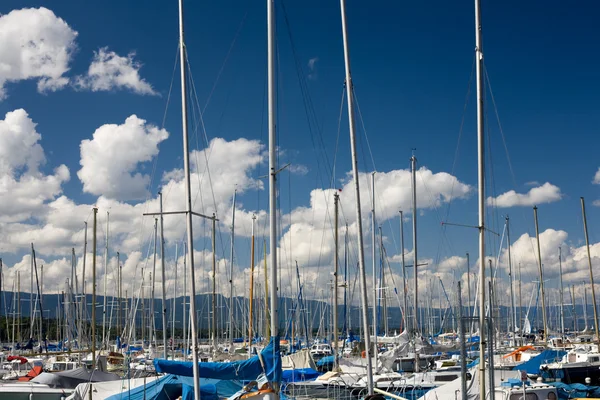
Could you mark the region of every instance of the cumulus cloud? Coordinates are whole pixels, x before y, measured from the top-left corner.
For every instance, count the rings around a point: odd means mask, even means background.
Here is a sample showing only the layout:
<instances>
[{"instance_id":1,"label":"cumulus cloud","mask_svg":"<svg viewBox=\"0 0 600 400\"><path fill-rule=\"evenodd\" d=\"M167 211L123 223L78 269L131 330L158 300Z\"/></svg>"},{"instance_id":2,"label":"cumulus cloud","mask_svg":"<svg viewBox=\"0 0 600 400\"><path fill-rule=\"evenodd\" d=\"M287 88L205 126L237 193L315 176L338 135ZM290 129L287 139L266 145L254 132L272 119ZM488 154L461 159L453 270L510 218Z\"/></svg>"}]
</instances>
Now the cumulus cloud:
<instances>
[{"instance_id":1,"label":"cumulus cloud","mask_svg":"<svg viewBox=\"0 0 600 400\"><path fill-rule=\"evenodd\" d=\"M94 132L92 140L87 139L82 141L80 146L82 167L77 174L83 185L84 191L96 195L103 195L110 198L125 200L141 199L147 195L147 187L151 177L136 171L139 164L149 161L158 154L158 144L169 137L168 131L146 123L147 122L133 115L125 120L123 125L107 124L100 127Z\"/></svg>"},{"instance_id":2,"label":"cumulus cloud","mask_svg":"<svg viewBox=\"0 0 600 400\"><path fill-rule=\"evenodd\" d=\"M6 98L6 83L32 79L38 79L37 86L39 92L55 91L64 87L70 80L63 75L68 72L72 56L76 46L75 41L77 34L64 20L58 17L50 9L39 7L12 11L0 17L0 100Z\"/></svg>"},{"instance_id":3,"label":"cumulus cloud","mask_svg":"<svg viewBox=\"0 0 600 400\"><path fill-rule=\"evenodd\" d=\"M537 204L541 204L555 202L561 199L563 195L561 192L560 188L548 182L547 182L542 185L531 189L526 194L520 194L513 190L504 193L495 198L491 197L487 199L487 205L503 208L507 208L517 206L532 206Z\"/></svg>"},{"instance_id":4,"label":"cumulus cloud","mask_svg":"<svg viewBox=\"0 0 600 400\"><path fill-rule=\"evenodd\" d=\"M75 86L80 89L87 89L96 92L96 91L129 90L137 94L150 95L155 95L157 94L150 84L140 76L141 64L134 60L135 53L129 53L126 57L120 56L106 47L104 47L95 52L93 60L89 67L86 75L77 77L75 82Z\"/></svg>"},{"instance_id":5,"label":"cumulus cloud","mask_svg":"<svg viewBox=\"0 0 600 400\"><path fill-rule=\"evenodd\" d=\"M5 118L0 121L0 221L17 221L24 218L29 218L35 211L39 211L41 205L45 202L53 199L62 192L62 184L70 179L69 169L64 165L58 166L52 175L45 175L39 171L46 160L43 148L39 143L41 136L36 130L36 125L24 109L19 109L5 114Z\"/></svg>"},{"instance_id":6,"label":"cumulus cloud","mask_svg":"<svg viewBox=\"0 0 600 400\"><path fill-rule=\"evenodd\" d=\"M594 176L592 183L595 184L600 184L600 167Z\"/></svg>"}]
</instances>

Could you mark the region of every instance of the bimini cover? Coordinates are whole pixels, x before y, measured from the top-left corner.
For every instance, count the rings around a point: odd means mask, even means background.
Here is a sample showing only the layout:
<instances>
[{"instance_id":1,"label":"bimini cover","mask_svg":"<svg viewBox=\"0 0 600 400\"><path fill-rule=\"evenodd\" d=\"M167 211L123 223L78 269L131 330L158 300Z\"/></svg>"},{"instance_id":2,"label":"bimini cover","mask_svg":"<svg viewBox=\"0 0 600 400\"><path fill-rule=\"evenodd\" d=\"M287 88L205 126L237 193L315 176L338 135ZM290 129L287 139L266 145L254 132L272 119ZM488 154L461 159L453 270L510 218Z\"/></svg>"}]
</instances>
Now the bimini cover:
<instances>
[{"instance_id":1,"label":"bimini cover","mask_svg":"<svg viewBox=\"0 0 600 400\"><path fill-rule=\"evenodd\" d=\"M201 362L198 364L199 372L199 377L226 380L255 380L260 374L264 373L270 382L281 382L281 373L282 369L281 364L279 337L272 337L267 347L264 348L259 355L250 358L246 360L227 363ZM159 359L154 359L154 365L157 372L177 375L189 377L193 377L193 363Z\"/></svg>"},{"instance_id":2,"label":"bimini cover","mask_svg":"<svg viewBox=\"0 0 600 400\"><path fill-rule=\"evenodd\" d=\"M561 350L544 350L543 352L527 361L514 367L513 370L525 371L529 374L540 374L540 365L553 362L557 359L561 359L566 353L565 351Z\"/></svg>"}]
</instances>

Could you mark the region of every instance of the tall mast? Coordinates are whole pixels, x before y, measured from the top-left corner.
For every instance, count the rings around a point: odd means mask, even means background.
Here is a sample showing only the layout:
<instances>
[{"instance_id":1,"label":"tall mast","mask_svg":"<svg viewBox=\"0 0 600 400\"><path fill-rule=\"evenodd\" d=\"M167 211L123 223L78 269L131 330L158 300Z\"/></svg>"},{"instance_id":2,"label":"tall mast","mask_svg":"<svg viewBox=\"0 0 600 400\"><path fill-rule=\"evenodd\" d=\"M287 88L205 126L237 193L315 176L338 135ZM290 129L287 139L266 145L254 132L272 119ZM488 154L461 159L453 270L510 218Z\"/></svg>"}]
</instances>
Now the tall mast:
<instances>
[{"instance_id":1,"label":"tall mast","mask_svg":"<svg viewBox=\"0 0 600 400\"><path fill-rule=\"evenodd\" d=\"M384 256L383 245L382 226L379 227L380 245L381 275L381 279L380 283L382 311L381 312L384 328L384 335L387 336L388 334L388 328L387 303L386 292L385 269L385 261Z\"/></svg>"},{"instance_id":2,"label":"tall mast","mask_svg":"<svg viewBox=\"0 0 600 400\"><path fill-rule=\"evenodd\" d=\"M22 340L21 335L21 308L20 295L21 291L20 276L20 271L17 271L17 300L16 304L17 308L17 314L18 318L17 327L17 339L19 342ZM14 351L14 347L13 345L13 349Z\"/></svg>"},{"instance_id":3,"label":"tall mast","mask_svg":"<svg viewBox=\"0 0 600 400\"><path fill-rule=\"evenodd\" d=\"M84 223L85 228L84 229L84 245L83 250L82 273L82 287L81 310L81 319L83 320L87 319L87 309L86 286L86 270L87 248L87 242L88 224L86 220ZM82 337L86 337L82 331ZM85 323L84 325L83 325L85 330Z\"/></svg>"},{"instance_id":4,"label":"tall mast","mask_svg":"<svg viewBox=\"0 0 600 400\"><path fill-rule=\"evenodd\" d=\"M176 242L175 245L175 265L174 269L175 279L173 294L172 305L172 335L171 333L172 341L172 356L175 360L175 345L176 313L176 301L178 293L178 275L178 247ZM185 313L183 315L185 318ZM185 302L185 296L184 299Z\"/></svg>"},{"instance_id":5,"label":"tall mast","mask_svg":"<svg viewBox=\"0 0 600 400\"><path fill-rule=\"evenodd\" d=\"M339 343L338 336L338 283L339 261L339 226L338 228L339 220L339 195L336 191L334 194L334 221L335 225L334 232L335 249L334 256L334 280L333 295L334 299L333 303L333 329L334 351L334 371L338 370Z\"/></svg>"},{"instance_id":6,"label":"tall mast","mask_svg":"<svg viewBox=\"0 0 600 400\"><path fill-rule=\"evenodd\" d=\"M158 240L157 229L158 222L158 218L154 218L154 243L153 264L153 268L151 278L151 285L150 320L150 343L154 343L154 347L156 350L156 334L155 311L155 291L156 269L157 245Z\"/></svg>"},{"instance_id":7,"label":"tall mast","mask_svg":"<svg viewBox=\"0 0 600 400\"><path fill-rule=\"evenodd\" d=\"M277 338L279 334L278 323L278 300L277 285L278 279L277 256L277 197L276 176L277 172L276 143L276 104L275 59L276 55L275 42L275 17L274 0L267 0L267 18L268 26L267 30L268 38L268 111L269 145L269 214L270 264L271 268L270 275L271 286L270 291L270 310L271 322L270 327L271 335Z\"/></svg>"},{"instance_id":8,"label":"tall mast","mask_svg":"<svg viewBox=\"0 0 600 400\"><path fill-rule=\"evenodd\" d=\"M594 281L592 265L589 244L588 232L584 198L581 196L581 202L583 219L585 236L589 269L591 289L592 293L592 297L594 316L594 324L595 332L598 342L600 348L600 337L598 315L597 310Z\"/></svg>"},{"instance_id":9,"label":"tall mast","mask_svg":"<svg viewBox=\"0 0 600 400\"><path fill-rule=\"evenodd\" d=\"M160 208L160 239L161 261L161 278L162 294L162 334L164 351L163 352L163 357L167 360L167 341L166 337L167 333L166 294L166 287L165 264L164 237L164 226L162 192L158 192L159 196Z\"/></svg>"},{"instance_id":10,"label":"tall mast","mask_svg":"<svg viewBox=\"0 0 600 400\"><path fill-rule=\"evenodd\" d=\"M415 156L413 155L410 160L411 161L412 185L412 219L413 241L413 255L414 277L414 298L415 320L415 327L414 325L415 332L420 332L420 325L418 309L418 271L417 240L417 214L416 181L416 164L417 160ZM415 370L418 370L418 359L415 362Z\"/></svg>"},{"instance_id":11,"label":"tall mast","mask_svg":"<svg viewBox=\"0 0 600 400\"><path fill-rule=\"evenodd\" d=\"M405 260L404 232L404 223L403 212L404 211L400 210L400 226L401 248L401 263L403 283L403 305L404 309L403 311L404 329L408 331L408 321L407 314L408 310L407 289L406 271Z\"/></svg>"},{"instance_id":12,"label":"tall mast","mask_svg":"<svg viewBox=\"0 0 600 400\"><path fill-rule=\"evenodd\" d=\"M252 332L253 324L253 300L254 278L255 250L255 235L254 231L255 225L256 215L252 215L252 224L251 247L251 256L250 277L249 310L249 317L248 332L249 346L251 349L252 345L253 331Z\"/></svg>"},{"instance_id":13,"label":"tall mast","mask_svg":"<svg viewBox=\"0 0 600 400\"><path fill-rule=\"evenodd\" d=\"M271 328L270 324L268 320L269 312L269 293L267 265L267 248L266 241L263 242L264 262L264 268L265 290L265 301L264 303L265 307L264 314L265 328L266 336L271 336Z\"/></svg>"},{"instance_id":14,"label":"tall mast","mask_svg":"<svg viewBox=\"0 0 600 400\"><path fill-rule=\"evenodd\" d=\"M468 300L467 309L467 317L470 319L472 315L471 308L472 307L471 300L471 295L470 274L471 276L470 269L470 256L468 252L466 254L467 277L467 302Z\"/></svg>"},{"instance_id":15,"label":"tall mast","mask_svg":"<svg viewBox=\"0 0 600 400\"><path fill-rule=\"evenodd\" d=\"M107 345L106 326L106 322L107 300L107 287L108 265L108 251L109 225L109 212L107 211L106 231L105 240L104 265L104 277L103 300L103 315L102 334L102 338L101 345L103 349L106 342Z\"/></svg>"},{"instance_id":16,"label":"tall mast","mask_svg":"<svg viewBox=\"0 0 600 400\"><path fill-rule=\"evenodd\" d=\"M364 257L364 250L360 194L359 174L358 167L354 113L353 83L351 75L350 60L348 44L345 0L340 0L345 65L346 79L345 78L348 106L349 129L351 146L353 178L355 190L356 206L356 215L358 250L358 258L361 288L361 302L363 330L365 337L365 357L367 361L367 374L368 394L373 395L373 384L371 352L368 317L368 307L365 266Z\"/></svg>"},{"instance_id":17,"label":"tall mast","mask_svg":"<svg viewBox=\"0 0 600 400\"><path fill-rule=\"evenodd\" d=\"M485 161L484 154L484 97L482 36L480 0L475 0L475 33L476 45L475 49L476 65L477 118L478 178L478 219L479 241L479 281L478 285L479 291L479 331L480 335L479 356L479 399L486 399L485 376L485 320L485 294L486 290L485 269L485 174L484 165Z\"/></svg>"},{"instance_id":18,"label":"tall mast","mask_svg":"<svg viewBox=\"0 0 600 400\"><path fill-rule=\"evenodd\" d=\"M95 335L96 319L96 263L97 241L97 216L98 208L94 207L93 210L93 225L92 264L92 290L91 329L92 351L92 370L94 370L96 365L96 339Z\"/></svg>"},{"instance_id":19,"label":"tall mast","mask_svg":"<svg viewBox=\"0 0 600 400\"><path fill-rule=\"evenodd\" d=\"M30 311L29 315L30 319L30 338L33 338L34 327L34 323L35 319L33 313L34 315L34 288L33 277L34 265L34 261L33 250L32 252L30 268L30 293L29 295Z\"/></svg>"},{"instance_id":20,"label":"tall mast","mask_svg":"<svg viewBox=\"0 0 600 400\"><path fill-rule=\"evenodd\" d=\"M118 307L117 316L117 335L121 335L122 310L122 267L120 261L120 252L117 252L117 285L118 283L117 296ZM117 349L118 352L121 349Z\"/></svg>"},{"instance_id":21,"label":"tall mast","mask_svg":"<svg viewBox=\"0 0 600 400\"><path fill-rule=\"evenodd\" d=\"M378 353L377 348L377 339L378 329L377 325L378 297L378 286L376 260L376 225L375 202L375 172L372 172L371 177L372 211L372 228L371 242L372 246L372 274L373 296L372 312L373 322L373 342L375 363L377 363L377 357Z\"/></svg>"},{"instance_id":22,"label":"tall mast","mask_svg":"<svg viewBox=\"0 0 600 400\"><path fill-rule=\"evenodd\" d=\"M186 249L187 247L186 242L183 242L183 297L182 306L183 310L182 317L182 326L183 330L182 332L183 336L182 338L185 345L185 349L188 349L188 337L187 324L189 317L187 311L188 294L187 275L187 253Z\"/></svg>"},{"instance_id":23,"label":"tall mast","mask_svg":"<svg viewBox=\"0 0 600 400\"><path fill-rule=\"evenodd\" d=\"M560 290L559 294L560 298L560 313L561 333L561 337L563 337L565 333L564 318L564 291L562 273L562 250L560 246L559 249L559 274Z\"/></svg>"},{"instance_id":24,"label":"tall mast","mask_svg":"<svg viewBox=\"0 0 600 400\"><path fill-rule=\"evenodd\" d=\"M537 212L537 206L533 206L535 223L536 236L538 255L538 266L539 272L541 293L542 299L542 310L543 322L544 336L544 340L546 343L548 338L547 321L546 311L545 294L543 274L543 267L542 263L540 242L539 233L538 219Z\"/></svg>"},{"instance_id":25,"label":"tall mast","mask_svg":"<svg viewBox=\"0 0 600 400\"><path fill-rule=\"evenodd\" d=\"M183 148L185 182L186 204L186 218L188 261L191 277L190 322L192 341L193 371L194 385L194 400L200 400L200 386L198 370L198 352L196 325L195 284L194 256L193 235L191 192L189 160L188 137L187 101L186 70L186 51L184 37L183 0L179 0L179 39L181 82L182 120Z\"/></svg>"},{"instance_id":26,"label":"tall mast","mask_svg":"<svg viewBox=\"0 0 600 400\"><path fill-rule=\"evenodd\" d=\"M507 241L508 252L509 274L510 295L512 319L511 323L513 324L512 333L513 331L513 338L516 331L517 323L517 319L516 315L514 294L513 283L512 259L511 254L511 245L509 223L509 218L510 217L506 216Z\"/></svg>"},{"instance_id":27,"label":"tall mast","mask_svg":"<svg viewBox=\"0 0 600 400\"><path fill-rule=\"evenodd\" d=\"M233 351L233 337L234 333L233 328L234 304L233 299L233 276L234 254L235 223L235 215L236 199L237 189L234 190L232 213L231 240L230 268L230 276L229 283L230 287L229 306L229 331L230 347L230 351Z\"/></svg>"},{"instance_id":28,"label":"tall mast","mask_svg":"<svg viewBox=\"0 0 600 400\"><path fill-rule=\"evenodd\" d=\"M212 327L211 336L214 353L217 351L217 330L216 325L217 321L216 298L216 216L213 212L212 225ZM196 319L194 315L192 315L192 319Z\"/></svg>"}]
</instances>

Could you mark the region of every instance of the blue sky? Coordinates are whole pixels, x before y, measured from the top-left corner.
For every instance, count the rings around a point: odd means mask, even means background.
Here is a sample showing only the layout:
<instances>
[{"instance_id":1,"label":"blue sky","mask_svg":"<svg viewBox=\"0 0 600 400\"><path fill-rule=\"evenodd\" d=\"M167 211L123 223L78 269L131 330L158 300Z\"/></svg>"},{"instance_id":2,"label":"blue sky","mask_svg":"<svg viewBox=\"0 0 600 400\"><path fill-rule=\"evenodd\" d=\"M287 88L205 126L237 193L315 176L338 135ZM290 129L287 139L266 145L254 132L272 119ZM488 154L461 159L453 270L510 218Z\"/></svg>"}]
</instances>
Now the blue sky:
<instances>
[{"instance_id":1,"label":"blue sky","mask_svg":"<svg viewBox=\"0 0 600 400\"><path fill-rule=\"evenodd\" d=\"M567 231L564 246L573 246L573 269L580 268L575 255L583 240L579 196L586 197L591 242L600 241L598 209L591 204L600 197L599 186L592 184L598 165L596 153L600 121L597 41L600 7L589 1L574 5L563 1L527 2L511 1L482 3L485 64L511 161L512 175L488 89L486 114L490 140L488 194L496 196L514 189L519 194L548 182L560 189L559 200L539 205L540 228ZM469 194L451 202L449 221L477 224L476 186L475 83L471 85L460 142L459 134L473 62L474 44L473 2L351 2L347 3L352 68L356 93L366 132L360 128L360 170L388 172L408 168L411 149L415 147L419 164L435 173L446 172L473 188ZM2 15L18 9L45 6L78 33L65 77L84 76L96 51L104 47L124 58L133 52L140 76L158 95L141 95L117 85L106 90L74 89L71 83L58 91L41 94L36 91L37 78L5 83L6 98L0 101L0 116L23 107L37 126L47 161L40 169L47 175L61 163L70 169L70 180L62 184L62 194L77 204L92 206L103 193L85 193L77 172L80 168L80 144L104 124L122 124L132 113L160 128L165 112L177 48L177 5L175 1L82 3L73 0L37 2L4 0L0 6ZM334 158L344 75L339 3L309 0L302 2L277 2L279 93L278 97L280 161L307 167L308 174L282 174L281 205L283 214L309 205L310 190L327 187L331 178L323 157ZM242 138L266 141L266 36L265 3L228 0L216 2L186 2L186 39L192 73L200 104L204 105L212 92L204 117L208 137L230 141ZM419 219L420 256L438 261L445 258L477 253L476 231L448 227L446 236L441 235L439 215L446 215L449 205L443 201L437 211L426 207ZM176 70L165 126L171 137L160 142L156 165L157 175L148 191L154 195L159 188L162 173L182 167L180 129L179 74ZM489 209L493 226L509 213L513 241L525 233L534 234L531 205ZM347 117L343 110L335 177L341 180L350 169ZM239 198L245 210L267 209L266 192L247 189ZM397 219L384 224L388 254L397 254ZM3 256L9 265L19 262L28 251L21 246L4 245ZM237 251L239 264L248 265L248 239L240 238ZM312 135L309 129L303 99L310 99L315 116ZM249 176L256 179L266 172L265 161L250 169ZM153 162L140 162L133 172L150 173ZM308 87L308 96L301 93L296 62ZM43 217L33 215L23 221L43 227ZM191 148L203 149L202 137L191 137ZM220 253L227 254L228 239L224 229ZM45 256L48 261L62 256L49 250ZM140 199L120 199L131 206ZM9 233L11 221L0 225ZM375 162L374 167L367 145L367 139ZM407 248L411 239L407 222ZM313 147L321 139L324 147ZM145 235L152 234L146 224Z\"/></svg>"}]
</instances>

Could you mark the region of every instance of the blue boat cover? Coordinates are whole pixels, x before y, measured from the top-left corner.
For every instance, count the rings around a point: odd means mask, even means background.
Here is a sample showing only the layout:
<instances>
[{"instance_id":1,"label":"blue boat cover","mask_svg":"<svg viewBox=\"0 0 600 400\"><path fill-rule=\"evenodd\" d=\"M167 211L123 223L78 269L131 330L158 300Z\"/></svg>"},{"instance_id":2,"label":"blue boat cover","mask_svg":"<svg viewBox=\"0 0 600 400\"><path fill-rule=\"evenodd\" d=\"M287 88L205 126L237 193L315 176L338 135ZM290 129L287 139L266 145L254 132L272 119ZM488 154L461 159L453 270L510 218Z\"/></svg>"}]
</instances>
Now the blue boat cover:
<instances>
[{"instance_id":1,"label":"blue boat cover","mask_svg":"<svg viewBox=\"0 0 600 400\"><path fill-rule=\"evenodd\" d=\"M332 365L334 364L335 360L333 355L329 356L327 356L323 357L316 362L317 367L321 367L325 366Z\"/></svg>"},{"instance_id":2,"label":"blue boat cover","mask_svg":"<svg viewBox=\"0 0 600 400\"><path fill-rule=\"evenodd\" d=\"M193 379L169 374L156 380L129 390L125 389L120 393L107 397L107 400L122 400L126 399L139 400L168 400L181 396L183 400L193 400L194 394ZM242 388L241 384L211 379L202 379L200 387L200 395L203 400L218 400L223 397L227 397L232 395Z\"/></svg>"},{"instance_id":3,"label":"blue boat cover","mask_svg":"<svg viewBox=\"0 0 600 400\"><path fill-rule=\"evenodd\" d=\"M544 350L543 352L529 360L521 364L514 367L513 370L520 371L525 371L529 374L539 374L541 364L553 362L557 359L561 359L566 353L565 351L561 350Z\"/></svg>"},{"instance_id":4,"label":"blue boat cover","mask_svg":"<svg viewBox=\"0 0 600 400\"><path fill-rule=\"evenodd\" d=\"M319 372L314 370L310 368L301 369L287 370L282 371L282 382L285 384L295 382L300 382L313 380L317 378L320 374Z\"/></svg>"},{"instance_id":5,"label":"blue boat cover","mask_svg":"<svg viewBox=\"0 0 600 400\"><path fill-rule=\"evenodd\" d=\"M560 382L548 382L548 384L553 386L557 388L558 397L565 400L575 398L597 398L600 394L600 386L589 386L582 384L578 383L572 384L567 384Z\"/></svg>"},{"instance_id":6,"label":"blue boat cover","mask_svg":"<svg viewBox=\"0 0 600 400\"><path fill-rule=\"evenodd\" d=\"M280 354L280 349L279 336L271 337L269 344L261 351L260 356L256 356L252 357L247 360L225 363L207 362L201 362L198 365L200 378L209 378L225 380L240 380L244 381L255 380L260 374L264 373L270 382L281 382L282 366ZM154 359L154 365L157 372L178 375L182 376L193 377L193 363L159 359Z\"/></svg>"}]
</instances>

